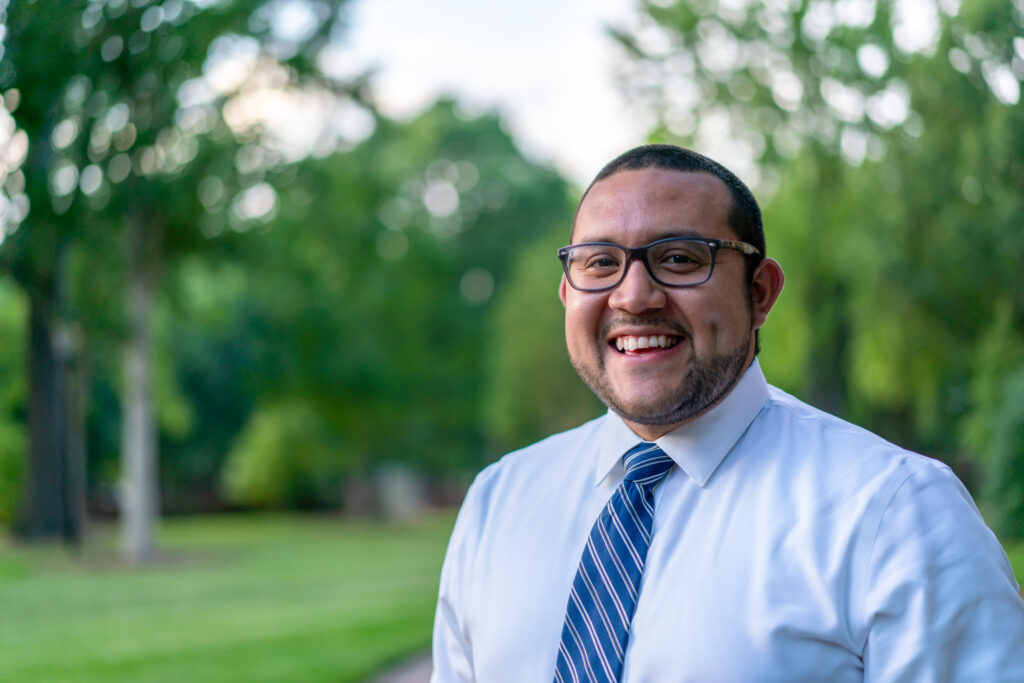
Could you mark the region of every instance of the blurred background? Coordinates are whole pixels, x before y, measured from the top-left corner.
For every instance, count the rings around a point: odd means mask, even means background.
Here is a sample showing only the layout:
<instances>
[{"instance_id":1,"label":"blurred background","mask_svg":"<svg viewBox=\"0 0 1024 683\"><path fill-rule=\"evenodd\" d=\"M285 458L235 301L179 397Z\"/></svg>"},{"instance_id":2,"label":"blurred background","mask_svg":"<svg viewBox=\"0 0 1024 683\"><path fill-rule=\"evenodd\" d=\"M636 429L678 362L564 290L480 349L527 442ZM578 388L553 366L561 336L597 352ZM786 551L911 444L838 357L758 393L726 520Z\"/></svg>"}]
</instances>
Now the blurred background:
<instances>
[{"instance_id":1,"label":"blurred background","mask_svg":"<svg viewBox=\"0 0 1024 683\"><path fill-rule=\"evenodd\" d=\"M1024 551L1024 0L540 0L418 3L408 0L0 0L0 526L0 678L23 681L364 680L427 649L438 573L455 508L474 473L506 452L600 414L603 409L574 375L564 351L555 249L565 243L578 195L604 162L637 143L662 140L690 146L723 162L750 184L763 205L769 253L787 269L787 288L763 332L761 362L770 381L810 402L950 464L971 490L1022 576Z\"/></svg>"}]
</instances>

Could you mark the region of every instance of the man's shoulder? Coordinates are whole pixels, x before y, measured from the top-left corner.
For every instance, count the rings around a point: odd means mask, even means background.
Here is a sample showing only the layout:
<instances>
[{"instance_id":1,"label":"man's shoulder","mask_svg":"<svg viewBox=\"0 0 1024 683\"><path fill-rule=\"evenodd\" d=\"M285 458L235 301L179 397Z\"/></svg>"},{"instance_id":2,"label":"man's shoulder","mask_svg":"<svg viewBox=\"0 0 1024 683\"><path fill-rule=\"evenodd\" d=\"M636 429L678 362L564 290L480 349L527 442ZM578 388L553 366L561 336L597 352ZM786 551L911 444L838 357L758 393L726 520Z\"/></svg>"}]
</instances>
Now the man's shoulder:
<instances>
[{"instance_id":1,"label":"man's shoulder","mask_svg":"<svg viewBox=\"0 0 1024 683\"><path fill-rule=\"evenodd\" d=\"M470 486L462 505L460 516L480 529L496 516L502 517L507 513L517 513L552 494L552 489L561 489L573 482L580 484L583 468L593 464L588 462L593 445L599 437L604 418L597 418L575 428L552 435L542 440L508 453L479 472Z\"/></svg>"},{"instance_id":2,"label":"man's shoulder","mask_svg":"<svg viewBox=\"0 0 1024 683\"><path fill-rule=\"evenodd\" d=\"M904 448L871 431L808 404L771 385L768 399L757 423L757 436L766 447L772 445L780 451L777 455L795 469L812 468L816 477L835 478L855 487L868 486L870 481L885 489L897 486L908 476L955 478L948 466L936 459Z\"/></svg>"},{"instance_id":3,"label":"man's shoulder","mask_svg":"<svg viewBox=\"0 0 1024 683\"><path fill-rule=\"evenodd\" d=\"M607 415L589 421L572 429L557 433L506 454L480 472L474 485L484 484L504 477L531 477L538 474L552 475L552 470L560 470L566 467L571 467L574 460L584 449L586 444L592 443L597 436Z\"/></svg>"},{"instance_id":4,"label":"man's shoulder","mask_svg":"<svg viewBox=\"0 0 1024 683\"><path fill-rule=\"evenodd\" d=\"M862 446L873 446L911 453L877 434L837 416L815 407L774 386L769 385L769 397L763 412L774 423L779 427L792 429L799 433L819 433L828 438L858 443Z\"/></svg>"}]
</instances>

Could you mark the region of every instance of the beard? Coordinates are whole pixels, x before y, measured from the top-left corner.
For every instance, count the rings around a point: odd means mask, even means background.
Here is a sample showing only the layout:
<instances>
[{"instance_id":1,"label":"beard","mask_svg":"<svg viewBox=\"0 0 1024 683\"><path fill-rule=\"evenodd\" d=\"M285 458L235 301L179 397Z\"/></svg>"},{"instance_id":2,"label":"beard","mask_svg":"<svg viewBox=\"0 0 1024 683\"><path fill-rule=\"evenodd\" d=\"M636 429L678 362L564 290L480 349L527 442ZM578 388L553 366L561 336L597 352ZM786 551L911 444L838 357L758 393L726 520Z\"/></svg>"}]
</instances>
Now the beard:
<instances>
[{"instance_id":1,"label":"beard","mask_svg":"<svg viewBox=\"0 0 1024 683\"><path fill-rule=\"evenodd\" d=\"M649 426L661 426L679 424L703 414L712 408L734 388L744 372L750 348L750 337L729 351L706 358L694 357L677 387L655 402L642 403L634 401L629 403L617 396L610 384L601 359L598 368L590 368L570 357L573 366L581 378L602 402L626 421Z\"/></svg>"}]
</instances>

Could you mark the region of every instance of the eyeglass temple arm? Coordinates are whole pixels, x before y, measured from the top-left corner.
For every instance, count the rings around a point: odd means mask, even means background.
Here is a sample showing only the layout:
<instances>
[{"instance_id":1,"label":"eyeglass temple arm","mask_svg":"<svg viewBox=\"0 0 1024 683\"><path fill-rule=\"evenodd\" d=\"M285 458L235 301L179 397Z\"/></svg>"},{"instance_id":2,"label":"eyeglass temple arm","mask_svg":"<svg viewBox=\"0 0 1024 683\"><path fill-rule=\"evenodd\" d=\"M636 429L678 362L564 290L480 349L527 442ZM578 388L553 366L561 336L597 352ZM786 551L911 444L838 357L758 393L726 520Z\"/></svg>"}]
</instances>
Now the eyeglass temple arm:
<instances>
[{"instance_id":1,"label":"eyeglass temple arm","mask_svg":"<svg viewBox=\"0 0 1024 683\"><path fill-rule=\"evenodd\" d=\"M738 241L720 240L720 248L729 248L737 250L746 255L760 255L759 249L747 243Z\"/></svg>"}]
</instances>

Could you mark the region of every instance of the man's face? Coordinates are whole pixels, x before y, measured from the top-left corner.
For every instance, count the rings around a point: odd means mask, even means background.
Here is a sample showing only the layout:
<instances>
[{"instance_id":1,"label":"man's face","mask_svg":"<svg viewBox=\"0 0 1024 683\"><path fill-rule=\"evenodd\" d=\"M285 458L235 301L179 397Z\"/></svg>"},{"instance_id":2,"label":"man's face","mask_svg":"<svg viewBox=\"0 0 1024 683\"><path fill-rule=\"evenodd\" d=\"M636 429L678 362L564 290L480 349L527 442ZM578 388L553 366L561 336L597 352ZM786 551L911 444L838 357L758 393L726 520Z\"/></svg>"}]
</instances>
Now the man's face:
<instances>
[{"instance_id":1,"label":"man's face","mask_svg":"<svg viewBox=\"0 0 1024 683\"><path fill-rule=\"evenodd\" d=\"M691 288L668 288L653 281L641 262L633 261L621 285L607 292L582 292L571 288L563 276L559 292L565 307L566 341L573 366L594 392L644 438L653 439L708 410L730 391L753 358L755 318L742 253L725 248L718 252L711 280ZM727 221L733 198L724 183L712 174L648 168L619 172L594 184L580 207L574 228L573 243L603 241L634 248L671 235L739 240ZM666 346L618 350L634 347L631 341L664 335Z\"/></svg>"}]
</instances>

